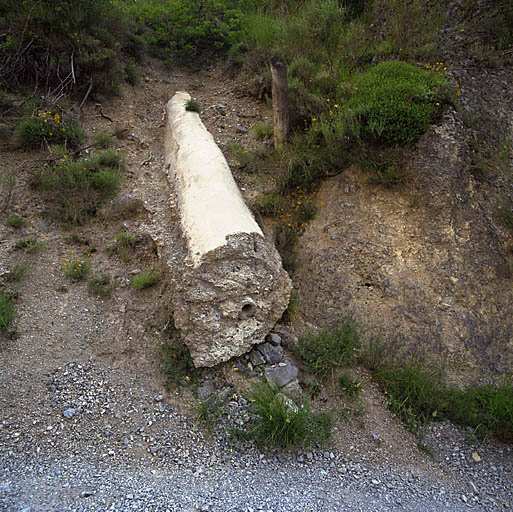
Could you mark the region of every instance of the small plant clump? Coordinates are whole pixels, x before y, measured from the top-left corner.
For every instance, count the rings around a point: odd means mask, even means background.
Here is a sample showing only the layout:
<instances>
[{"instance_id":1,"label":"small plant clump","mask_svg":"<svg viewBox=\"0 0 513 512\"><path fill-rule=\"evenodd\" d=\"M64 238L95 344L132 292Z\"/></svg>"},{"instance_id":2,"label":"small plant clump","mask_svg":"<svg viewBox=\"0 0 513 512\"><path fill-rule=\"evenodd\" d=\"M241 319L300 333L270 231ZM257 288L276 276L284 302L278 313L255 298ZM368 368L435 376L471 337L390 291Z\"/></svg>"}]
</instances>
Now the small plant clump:
<instances>
[{"instance_id":1,"label":"small plant clump","mask_svg":"<svg viewBox=\"0 0 513 512\"><path fill-rule=\"evenodd\" d=\"M69 147L76 148L83 142L84 136L83 130L81 126L72 122L63 120L59 113L49 110L39 110L33 115L22 120L18 125L16 131L19 139L23 146L30 148L37 148L41 146L44 141L50 144L65 144Z\"/></svg>"},{"instance_id":2,"label":"small plant clump","mask_svg":"<svg viewBox=\"0 0 513 512\"><path fill-rule=\"evenodd\" d=\"M511 230L513 230L513 209L509 204L505 203L499 207L498 212L501 219L504 225Z\"/></svg>"},{"instance_id":3,"label":"small plant clump","mask_svg":"<svg viewBox=\"0 0 513 512\"><path fill-rule=\"evenodd\" d=\"M107 130L101 130L95 134L94 139L94 143L98 146L103 149L108 149L116 144L116 140L114 136L110 134Z\"/></svg>"},{"instance_id":4,"label":"small plant clump","mask_svg":"<svg viewBox=\"0 0 513 512\"><path fill-rule=\"evenodd\" d=\"M43 167L34 171L31 177L31 185L41 191L45 199L54 210L56 215L64 222L69 222L76 225L84 223L88 217L92 216L103 201L115 195L122 181L121 163L122 155L113 149L109 149L98 154L77 159L66 158L60 163Z\"/></svg>"},{"instance_id":5,"label":"small plant clump","mask_svg":"<svg viewBox=\"0 0 513 512\"><path fill-rule=\"evenodd\" d=\"M339 374L339 383L340 387L343 392L350 400L354 400L360 391L361 389L361 383L353 378L350 374L346 373Z\"/></svg>"},{"instance_id":6,"label":"small plant clump","mask_svg":"<svg viewBox=\"0 0 513 512\"><path fill-rule=\"evenodd\" d=\"M315 442L323 442L331 436L332 420L328 414L312 414L307 404L297 405L277 388L273 387L266 383L261 383L250 394L254 419L249 431L249 437L255 440L259 445L268 447L286 449L303 446Z\"/></svg>"},{"instance_id":7,"label":"small plant clump","mask_svg":"<svg viewBox=\"0 0 513 512\"><path fill-rule=\"evenodd\" d=\"M261 195L256 198L255 202L255 206L258 212L262 214L262 215L275 216L279 214L280 210L283 210L285 203L285 199L283 195L273 192L269 192Z\"/></svg>"},{"instance_id":8,"label":"small plant clump","mask_svg":"<svg viewBox=\"0 0 513 512\"><path fill-rule=\"evenodd\" d=\"M199 103L195 100L193 99L189 99L185 104L185 109L186 111L200 113L200 107Z\"/></svg>"},{"instance_id":9,"label":"small plant clump","mask_svg":"<svg viewBox=\"0 0 513 512\"><path fill-rule=\"evenodd\" d=\"M77 280L83 279L87 274L89 270L89 263L87 259L82 257L76 256L73 250L70 258L65 258L61 259L64 272L67 277Z\"/></svg>"},{"instance_id":10,"label":"small plant clump","mask_svg":"<svg viewBox=\"0 0 513 512\"><path fill-rule=\"evenodd\" d=\"M257 140L265 140L271 138L273 135L273 130L274 132L272 125L271 125L267 123L258 123L254 125L252 129L254 133Z\"/></svg>"},{"instance_id":11,"label":"small plant clump","mask_svg":"<svg viewBox=\"0 0 513 512\"><path fill-rule=\"evenodd\" d=\"M21 281L27 272L30 268L29 264L25 262L18 262L12 267L6 275L5 278L7 282L17 282Z\"/></svg>"},{"instance_id":12,"label":"small plant clump","mask_svg":"<svg viewBox=\"0 0 513 512\"><path fill-rule=\"evenodd\" d=\"M295 248L298 239L298 235L294 229L289 225L283 222L276 225L274 229L274 240L278 251L282 259L283 268L289 272L292 272L296 266L296 259Z\"/></svg>"},{"instance_id":13,"label":"small plant clump","mask_svg":"<svg viewBox=\"0 0 513 512\"><path fill-rule=\"evenodd\" d=\"M295 349L296 354L305 362L309 370L314 374L322 378L326 377L330 374L337 368L352 365L356 362L360 344L358 335L355 326L348 321L332 329L327 328L323 329L316 335L309 334L300 338Z\"/></svg>"},{"instance_id":14,"label":"small plant clump","mask_svg":"<svg viewBox=\"0 0 513 512\"><path fill-rule=\"evenodd\" d=\"M15 307L12 296L9 292L2 287L0 287L0 332L7 334L12 326L14 322L16 313L15 312Z\"/></svg>"},{"instance_id":15,"label":"small plant clump","mask_svg":"<svg viewBox=\"0 0 513 512\"><path fill-rule=\"evenodd\" d=\"M195 383L199 373L199 370L195 368L192 358L188 349L181 339L173 326L171 334L170 341L161 345L160 349L161 353L161 361L160 366L161 372L166 376L166 388L170 389L177 386L190 386Z\"/></svg>"},{"instance_id":16,"label":"small plant clump","mask_svg":"<svg viewBox=\"0 0 513 512\"><path fill-rule=\"evenodd\" d=\"M131 283L131 287L137 290L145 289L153 286L157 284L161 279L161 273L154 270L147 270L133 277Z\"/></svg>"},{"instance_id":17,"label":"small plant clump","mask_svg":"<svg viewBox=\"0 0 513 512\"><path fill-rule=\"evenodd\" d=\"M6 226L18 229L22 227L25 223L25 221L22 217L18 216L11 216L6 219L5 224Z\"/></svg>"},{"instance_id":18,"label":"small plant clump","mask_svg":"<svg viewBox=\"0 0 513 512\"><path fill-rule=\"evenodd\" d=\"M136 237L133 235L129 233L125 232L120 232L115 235L115 240L122 246L126 248L130 247L134 247L136 243Z\"/></svg>"},{"instance_id":19,"label":"small plant clump","mask_svg":"<svg viewBox=\"0 0 513 512\"><path fill-rule=\"evenodd\" d=\"M15 245L15 249L22 250L27 253L34 254L38 253L42 251L44 247L44 243L40 241L35 238L25 238L17 241Z\"/></svg>"},{"instance_id":20,"label":"small plant clump","mask_svg":"<svg viewBox=\"0 0 513 512\"><path fill-rule=\"evenodd\" d=\"M107 297L111 295L113 288L113 284L110 276L104 274L100 274L91 276L88 281L88 289L90 293L104 297Z\"/></svg>"}]
</instances>

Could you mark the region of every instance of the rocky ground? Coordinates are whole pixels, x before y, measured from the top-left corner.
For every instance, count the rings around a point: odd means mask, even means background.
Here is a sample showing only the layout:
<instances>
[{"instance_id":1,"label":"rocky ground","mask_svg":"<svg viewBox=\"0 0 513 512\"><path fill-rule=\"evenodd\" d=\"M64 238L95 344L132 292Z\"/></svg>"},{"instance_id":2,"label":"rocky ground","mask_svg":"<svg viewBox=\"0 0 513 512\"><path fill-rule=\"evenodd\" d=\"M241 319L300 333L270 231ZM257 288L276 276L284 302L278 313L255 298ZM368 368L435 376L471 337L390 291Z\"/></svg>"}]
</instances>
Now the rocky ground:
<instances>
[{"instance_id":1,"label":"rocky ground","mask_svg":"<svg viewBox=\"0 0 513 512\"><path fill-rule=\"evenodd\" d=\"M88 106L82 118L89 132L117 124L129 128L128 136L118 142L127 159L127 178L119 198L104 208L95 221L74 232L65 232L47 216L40 198L26 186L26 164L38 156L8 145L3 164L19 174L19 184L8 211L2 213L0 248L2 273L21 260L31 264L27 276L17 285L18 337L0 341L0 509L8 511L89 511L112 510L228 511L449 510L507 510L512 508L513 454L511 447L492 441L477 445L468 433L447 424L432 424L426 432L426 442L432 446L432 456L418 450L415 440L387 410L384 398L363 368L354 370L364 389L357 409L345 419L339 409L341 398L326 388L319 398L316 407L333 411L336 420L333 439L325 445L285 453L261 451L252 444L238 440L231 427L242 426L248 421L247 378L241 375L248 362L246 358L202 375L223 398L224 406L211 436L197 420L196 401L189 388L165 389L163 376L159 373L160 347L165 341L173 289L173 272L167 272L166 263L172 270L184 255L172 194L162 168L163 104L179 89L189 89L203 107L202 117L222 147L231 139L252 143L251 124L270 117L266 105L238 95L231 79L216 70L199 74L169 71L154 65L146 70L141 84L99 107ZM102 299L88 293L84 282L71 282L63 276L62 259L71 253L90 254L92 269L110 274L116 285L111 298ZM158 286L140 293L129 287L130 277L149 267L160 268L166 276ZM110 250L116 232L131 231L138 239L135 249L122 257ZM268 185L268 179L236 173L237 180L247 199ZM17 239L34 237L43 243L38 253L26 253L15 247ZM4 218L18 213L29 221L21 232L4 226ZM297 364L285 348L285 362ZM301 277L298 286L305 287L307 277ZM313 295L323 299L321 287Z\"/></svg>"}]
</instances>

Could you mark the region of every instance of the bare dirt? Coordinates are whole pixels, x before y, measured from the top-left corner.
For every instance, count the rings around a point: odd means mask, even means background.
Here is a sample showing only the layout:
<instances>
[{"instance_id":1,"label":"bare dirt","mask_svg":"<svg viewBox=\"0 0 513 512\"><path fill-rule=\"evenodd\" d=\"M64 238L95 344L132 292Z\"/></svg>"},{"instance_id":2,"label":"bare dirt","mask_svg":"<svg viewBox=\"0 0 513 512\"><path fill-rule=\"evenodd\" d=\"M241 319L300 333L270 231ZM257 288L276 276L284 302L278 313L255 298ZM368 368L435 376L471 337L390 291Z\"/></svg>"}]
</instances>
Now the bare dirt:
<instances>
[{"instance_id":1,"label":"bare dirt","mask_svg":"<svg viewBox=\"0 0 513 512\"><path fill-rule=\"evenodd\" d=\"M189 388L165 389L165 378L160 372L160 346L166 342L174 290L174 274L185 254L173 198L163 167L164 105L176 90L188 90L202 105L202 119L222 148L234 138L245 145L258 145L249 129L255 122L271 119L268 105L240 95L232 78L215 69L200 73L169 70L156 63L146 69L140 85L125 88L122 96L85 108L81 119L89 135L101 129L128 128L128 134L117 142L126 159L126 180L118 197L103 208L91 222L72 231L63 230L49 215L39 196L27 186L27 168L41 153L28 153L12 145L3 147L2 166L17 175L19 181L10 205L0 216L0 267L3 274L16 263L26 261L31 268L17 286L17 337L1 339L0 364L0 436L8 457L34 459L57 444L77 454L90 450L100 457L116 457L122 441L127 437L130 456L121 464L150 467L156 457L169 458L169 452L152 452L152 436L187 433L188 442L178 440L176 446L194 446L200 459L209 442L193 426L195 400ZM389 191L368 186L360 170L352 169L323 184L318 197L320 212L307 229L300 245L301 265L295 278L300 310L296 326L298 331L332 322L352 311L404 328L419 326L418 334L438 350L448 339L460 364L475 368L481 361L477 344L467 349L462 337L445 336L456 328L466 328L461 318L468 314L468 302L479 300L482 308L488 304L492 312L487 317L480 309L476 322L500 328L506 305L511 303L511 285L496 272L497 265L491 265L482 287L479 269L470 277L463 261L450 267L445 262L474 250L464 240L456 252L460 237L434 225L427 204L408 209L415 192ZM361 408L346 419L339 415L339 397L330 387L320 395L318 408L333 410L336 420L331 450L336 451L336 466L358 462L378 469L385 466L433 479L457 493L473 494L467 483L469 471L480 471L470 454L477 448L464 444L464 431L431 430L440 456L433 459L417 449L416 441L387 410L385 399L364 370L354 370L362 383ZM111 274L115 285L111 298L100 298L88 292L85 281L72 281L64 276L62 260L73 254L88 257L93 272ZM57 399L53 388L78 372L87 384L83 393L92 415L70 427L61 414L73 397L63 394ZM508 507L508 475L513 465L511 449L494 442L479 448L485 475L502 460L496 502ZM260 190L269 188L269 178L243 174L232 161L235 177L248 201ZM142 291L132 290L129 279L146 268L158 268L165 278L155 287ZM234 385L236 392L245 386L228 363L217 370L217 381ZM134 249L113 251L115 233L132 232L138 239ZM43 243L39 251L32 255L14 247L18 239L35 238ZM466 454L467 473L459 474L461 468L448 463L453 445ZM491 330L483 355L499 349L506 359L511 355ZM9 215L21 215L27 223L20 231L3 225ZM148 434L137 444L130 435L143 423ZM157 400L173 413L152 412ZM95 393L113 397L94 403ZM445 289L456 287L451 299L445 298ZM475 506L485 502L475 493ZM436 444L446 434L449 441Z\"/></svg>"}]
</instances>

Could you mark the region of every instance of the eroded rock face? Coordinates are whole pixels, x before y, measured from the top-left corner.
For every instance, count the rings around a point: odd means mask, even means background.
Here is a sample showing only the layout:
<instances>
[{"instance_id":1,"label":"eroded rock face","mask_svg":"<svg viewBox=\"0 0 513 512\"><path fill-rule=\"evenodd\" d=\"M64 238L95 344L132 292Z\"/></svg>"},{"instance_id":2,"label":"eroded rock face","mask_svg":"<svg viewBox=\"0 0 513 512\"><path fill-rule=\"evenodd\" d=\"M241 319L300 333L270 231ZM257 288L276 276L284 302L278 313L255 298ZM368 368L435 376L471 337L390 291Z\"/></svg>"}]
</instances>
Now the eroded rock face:
<instances>
[{"instance_id":1,"label":"eroded rock face","mask_svg":"<svg viewBox=\"0 0 513 512\"><path fill-rule=\"evenodd\" d=\"M174 302L174 315L175 323L190 351L196 366L212 366L248 351L253 344L261 343L285 310L290 296L291 282L281 263L281 259L273 244L266 240L245 204L232 176L226 160L196 113L185 111L185 103L191 96L179 91L168 104L168 127L166 135L166 166L169 178L174 185L181 217L181 227L188 246L188 256L179 277L177 297Z\"/></svg>"}]
</instances>

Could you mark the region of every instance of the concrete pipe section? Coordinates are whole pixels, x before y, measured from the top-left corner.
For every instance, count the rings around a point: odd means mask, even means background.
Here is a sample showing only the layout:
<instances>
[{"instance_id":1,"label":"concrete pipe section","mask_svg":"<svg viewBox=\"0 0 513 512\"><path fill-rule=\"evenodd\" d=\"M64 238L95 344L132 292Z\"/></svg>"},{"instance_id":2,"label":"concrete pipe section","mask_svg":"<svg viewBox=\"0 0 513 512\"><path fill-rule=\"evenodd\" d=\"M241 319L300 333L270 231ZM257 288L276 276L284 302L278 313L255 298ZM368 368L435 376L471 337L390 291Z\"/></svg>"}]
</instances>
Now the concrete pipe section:
<instances>
[{"instance_id":1,"label":"concrete pipe section","mask_svg":"<svg viewBox=\"0 0 513 512\"><path fill-rule=\"evenodd\" d=\"M167 123L165 143L165 163L169 178L174 185L180 211L182 231L188 245L188 257L181 274L179 290L174 305L174 319L197 367L212 366L248 351L253 344L260 343L280 318L288 304L291 288L290 278L282 267L281 260L273 244L264 238L263 233L246 206L222 152L195 112L186 111L185 105L191 96L185 92L177 92L167 105Z\"/></svg>"}]
</instances>

